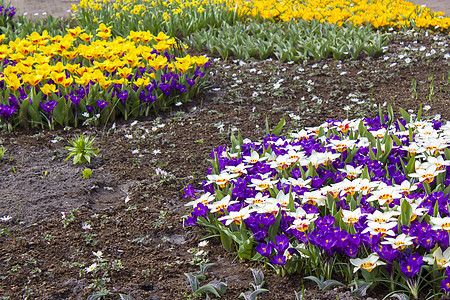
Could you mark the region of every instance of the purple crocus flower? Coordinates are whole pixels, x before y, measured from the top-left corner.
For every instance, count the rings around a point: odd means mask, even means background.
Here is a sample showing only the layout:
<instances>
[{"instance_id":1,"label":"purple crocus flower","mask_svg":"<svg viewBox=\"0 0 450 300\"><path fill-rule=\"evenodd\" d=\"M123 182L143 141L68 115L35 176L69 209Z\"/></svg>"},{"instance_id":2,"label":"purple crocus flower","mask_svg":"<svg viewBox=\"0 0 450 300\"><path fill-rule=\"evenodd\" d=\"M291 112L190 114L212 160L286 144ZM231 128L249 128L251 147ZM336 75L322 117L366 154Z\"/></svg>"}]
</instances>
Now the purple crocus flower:
<instances>
[{"instance_id":1,"label":"purple crocus flower","mask_svg":"<svg viewBox=\"0 0 450 300\"><path fill-rule=\"evenodd\" d=\"M0 103L0 116L7 120L16 112L16 108L14 106L2 105Z\"/></svg>"},{"instance_id":2,"label":"purple crocus flower","mask_svg":"<svg viewBox=\"0 0 450 300\"><path fill-rule=\"evenodd\" d=\"M86 109L89 114L93 112L94 108L94 107L90 105L86 105Z\"/></svg>"},{"instance_id":3,"label":"purple crocus flower","mask_svg":"<svg viewBox=\"0 0 450 300\"><path fill-rule=\"evenodd\" d=\"M202 203L198 203L196 207L195 206L193 213L192 211L192 216L198 217L202 216L200 217L205 217L209 210L207 206Z\"/></svg>"},{"instance_id":4,"label":"purple crocus flower","mask_svg":"<svg viewBox=\"0 0 450 300\"><path fill-rule=\"evenodd\" d=\"M41 102L40 105L43 110L49 115L52 113L53 109L57 106L58 102L54 100L50 100L44 103Z\"/></svg>"},{"instance_id":5,"label":"purple crocus flower","mask_svg":"<svg viewBox=\"0 0 450 300\"><path fill-rule=\"evenodd\" d=\"M270 261L270 263L277 265L285 265L286 263L286 256L285 258L284 253L279 253L274 256L273 257Z\"/></svg>"},{"instance_id":6,"label":"purple crocus flower","mask_svg":"<svg viewBox=\"0 0 450 300\"><path fill-rule=\"evenodd\" d=\"M411 277L419 272L423 263L423 256L422 256L418 253L414 253L413 255L407 256L406 254L401 256L399 259L399 263L401 270L403 273L407 278L411 278Z\"/></svg>"},{"instance_id":7,"label":"purple crocus flower","mask_svg":"<svg viewBox=\"0 0 450 300\"><path fill-rule=\"evenodd\" d=\"M273 246L279 253L284 253L284 252L289 246L289 240L284 234L275 237L275 242L272 241L268 243L270 244L271 242Z\"/></svg>"},{"instance_id":8,"label":"purple crocus flower","mask_svg":"<svg viewBox=\"0 0 450 300\"><path fill-rule=\"evenodd\" d=\"M273 247L270 243L268 244L263 243L259 243L255 248L256 251L260 254L265 257L270 257L270 256L272 252Z\"/></svg>"},{"instance_id":9,"label":"purple crocus flower","mask_svg":"<svg viewBox=\"0 0 450 300\"><path fill-rule=\"evenodd\" d=\"M99 106L99 110L102 111L106 106L107 108L108 102L104 100L103 100L98 100L96 101L98 108Z\"/></svg>"},{"instance_id":10,"label":"purple crocus flower","mask_svg":"<svg viewBox=\"0 0 450 300\"><path fill-rule=\"evenodd\" d=\"M122 103L124 106L126 102L128 97L128 91L126 90L123 91L118 93L117 96L118 98Z\"/></svg>"},{"instance_id":11,"label":"purple crocus flower","mask_svg":"<svg viewBox=\"0 0 450 300\"><path fill-rule=\"evenodd\" d=\"M443 291L447 293L449 293L450 291L450 267L447 267L445 272L447 277L447 278L442 281L440 286Z\"/></svg>"},{"instance_id":12,"label":"purple crocus flower","mask_svg":"<svg viewBox=\"0 0 450 300\"><path fill-rule=\"evenodd\" d=\"M189 184L184 190L184 192L187 194L182 196L185 198L190 197L195 198L195 193L202 191L200 190L194 189L192 184Z\"/></svg>"}]
</instances>

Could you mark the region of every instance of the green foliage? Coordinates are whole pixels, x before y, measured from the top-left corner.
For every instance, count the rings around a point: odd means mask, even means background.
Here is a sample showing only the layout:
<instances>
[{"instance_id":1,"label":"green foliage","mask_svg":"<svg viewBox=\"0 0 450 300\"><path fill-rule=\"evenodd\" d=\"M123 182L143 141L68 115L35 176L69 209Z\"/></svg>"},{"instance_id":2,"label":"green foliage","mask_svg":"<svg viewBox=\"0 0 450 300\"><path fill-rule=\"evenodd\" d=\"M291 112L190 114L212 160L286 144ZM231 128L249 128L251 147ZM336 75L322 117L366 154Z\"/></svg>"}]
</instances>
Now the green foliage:
<instances>
[{"instance_id":1,"label":"green foliage","mask_svg":"<svg viewBox=\"0 0 450 300\"><path fill-rule=\"evenodd\" d=\"M196 49L201 50L207 50L213 53L217 53L226 59L230 54L242 59L247 59L251 57L262 59L266 59L270 57L275 57L280 61L300 61L311 58L317 60L332 57L336 59L357 58L364 52L371 57L381 54L387 41L388 35L375 32L369 27L339 27L335 25L312 20L308 21L299 20L288 22L278 23L268 22L260 23L253 21L249 25L237 23L232 25L225 23L219 28L202 29L192 34L186 42Z\"/></svg>"},{"instance_id":2,"label":"green foliage","mask_svg":"<svg viewBox=\"0 0 450 300\"><path fill-rule=\"evenodd\" d=\"M321 276L322 277L318 278L314 276L308 276L304 278L315 282L318 286L319 290L326 290L336 286L342 286L345 285L335 280L323 280L325 279Z\"/></svg>"},{"instance_id":3,"label":"green foliage","mask_svg":"<svg viewBox=\"0 0 450 300\"><path fill-rule=\"evenodd\" d=\"M82 170L83 178L86 179L90 178L92 175L92 169L88 168L84 168L86 169Z\"/></svg>"},{"instance_id":4,"label":"green foliage","mask_svg":"<svg viewBox=\"0 0 450 300\"><path fill-rule=\"evenodd\" d=\"M0 159L2 159L5 154L7 150L3 145L0 147Z\"/></svg>"},{"instance_id":5,"label":"green foliage","mask_svg":"<svg viewBox=\"0 0 450 300\"><path fill-rule=\"evenodd\" d=\"M219 281L214 280L202 286L200 286L199 280L205 280L206 278L205 273L208 268L214 264L210 263L200 267L200 272L184 273L187 278L191 288L192 292L195 297L199 297L204 293L213 293L216 297L220 297L226 293L227 288L227 284ZM207 294L207 300L209 297Z\"/></svg>"},{"instance_id":6,"label":"green foliage","mask_svg":"<svg viewBox=\"0 0 450 300\"><path fill-rule=\"evenodd\" d=\"M101 151L98 149L93 149L93 145L95 138L91 138L88 136L81 135L76 137L72 140L68 139L71 145L63 148L70 151L68 157L64 160L67 160L73 156L73 164L82 163L90 163L91 156L96 156ZM84 172L83 175L84 177Z\"/></svg>"}]
</instances>

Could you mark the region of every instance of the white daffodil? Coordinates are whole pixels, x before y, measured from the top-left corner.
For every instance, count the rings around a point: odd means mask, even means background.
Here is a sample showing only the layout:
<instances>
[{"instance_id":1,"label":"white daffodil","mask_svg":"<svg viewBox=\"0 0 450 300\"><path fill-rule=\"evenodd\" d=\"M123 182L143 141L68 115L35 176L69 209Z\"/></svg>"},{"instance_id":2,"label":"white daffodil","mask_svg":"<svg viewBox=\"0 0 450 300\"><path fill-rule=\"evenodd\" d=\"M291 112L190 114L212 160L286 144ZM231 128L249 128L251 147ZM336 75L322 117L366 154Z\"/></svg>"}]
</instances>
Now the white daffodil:
<instances>
[{"instance_id":1,"label":"white daffodil","mask_svg":"<svg viewBox=\"0 0 450 300\"><path fill-rule=\"evenodd\" d=\"M406 235L402 233L402 234L399 235L395 237L387 237L380 243L382 244L391 245L393 249L403 250L405 247L413 244L413 242L412 242L415 238L416 237L411 237Z\"/></svg>"},{"instance_id":2,"label":"white daffodil","mask_svg":"<svg viewBox=\"0 0 450 300\"><path fill-rule=\"evenodd\" d=\"M415 173L408 174L408 176L415 178L418 178L420 182L424 182L431 183L434 181L435 176L443 172L445 172L445 170L438 170L436 166L437 165L431 164L433 165L429 165L426 169L416 169Z\"/></svg>"},{"instance_id":3,"label":"white daffodil","mask_svg":"<svg viewBox=\"0 0 450 300\"><path fill-rule=\"evenodd\" d=\"M227 226L233 223L240 225L242 220L243 220L247 219L252 211L250 207L251 206L247 206L238 211L232 211L227 215L218 218L219 221L224 221L225 219L225 225Z\"/></svg>"},{"instance_id":4,"label":"white daffodil","mask_svg":"<svg viewBox=\"0 0 450 300\"><path fill-rule=\"evenodd\" d=\"M389 222L385 223L373 222L369 221L368 223L367 221L367 228L366 228L361 232L364 233L368 232L372 235L376 235L380 234L383 236L387 236L385 235L391 236L395 236L395 234L393 230L392 229L397 226L397 222Z\"/></svg>"},{"instance_id":5,"label":"white daffodil","mask_svg":"<svg viewBox=\"0 0 450 300\"><path fill-rule=\"evenodd\" d=\"M441 170L450 165L450 160L444 160L443 156L433 157L435 156L428 156L427 158L427 162L432 165L435 165L437 170Z\"/></svg>"},{"instance_id":6,"label":"white daffodil","mask_svg":"<svg viewBox=\"0 0 450 300\"><path fill-rule=\"evenodd\" d=\"M215 195L210 193L211 192L208 192L202 195L198 198L185 204L184 206L192 206L194 209L199 203L206 204L204 205L209 204L215 199Z\"/></svg>"},{"instance_id":7,"label":"white daffodil","mask_svg":"<svg viewBox=\"0 0 450 300\"><path fill-rule=\"evenodd\" d=\"M437 217L430 217L430 221L433 226L432 225L432 230L443 230L449 232L450 232L450 217L443 217L445 218Z\"/></svg>"},{"instance_id":8,"label":"white daffodil","mask_svg":"<svg viewBox=\"0 0 450 300\"><path fill-rule=\"evenodd\" d=\"M226 196L221 199L221 200L207 205L211 213L217 212L223 209L226 209L229 205L239 202L237 201L231 201L231 199L230 195L226 195Z\"/></svg>"},{"instance_id":9,"label":"white daffodil","mask_svg":"<svg viewBox=\"0 0 450 300\"><path fill-rule=\"evenodd\" d=\"M258 191L265 191L274 186L278 181L279 180L272 180L269 178L264 178L260 180L260 179L253 178L251 181L253 183L249 185L249 187L253 187Z\"/></svg>"},{"instance_id":10,"label":"white daffodil","mask_svg":"<svg viewBox=\"0 0 450 300\"><path fill-rule=\"evenodd\" d=\"M375 268L380 265L385 265L385 263L379 260L379 256L375 253L371 253L367 258L359 259L361 258L351 259L350 260L351 264L355 266L354 270L352 271L355 273L361 268L366 270L370 272Z\"/></svg>"},{"instance_id":11,"label":"white daffodil","mask_svg":"<svg viewBox=\"0 0 450 300\"><path fill-rule=\"evenodd\" d=\"M359 207L353 211L349 210L346 210L342 209L342 220L348 225L352 225L358 222L360 217L361 217L366 214L361 213L361 208Z\"/></svg>"},{"instance_id":12,"label":"white daffodil","mask_svg":"<svg viewBox=\"0 0 450 300\"><path fill-rule=\"evenodd\" d=\"M276 204L283 208L287 207L289 205L290 199L290 193L286 194L282 191L279 191L276 198L269 198L269 202Z\"/></svg>"},{"instance_id":13,"label":"white daffodil","mask_svg":"<svg viewBox=\"0 0 450 300\"><path fill-rule=\"evenodd\" d=\"M218 175L214 175L216 174L211 175L207 175L208 183L213 183L217 184L220 188L225 188L230 181L230 180L235 178L239 176L239 174L229 174L228 172L224 171L223 171Z\"/></svg>"}]
</instances>

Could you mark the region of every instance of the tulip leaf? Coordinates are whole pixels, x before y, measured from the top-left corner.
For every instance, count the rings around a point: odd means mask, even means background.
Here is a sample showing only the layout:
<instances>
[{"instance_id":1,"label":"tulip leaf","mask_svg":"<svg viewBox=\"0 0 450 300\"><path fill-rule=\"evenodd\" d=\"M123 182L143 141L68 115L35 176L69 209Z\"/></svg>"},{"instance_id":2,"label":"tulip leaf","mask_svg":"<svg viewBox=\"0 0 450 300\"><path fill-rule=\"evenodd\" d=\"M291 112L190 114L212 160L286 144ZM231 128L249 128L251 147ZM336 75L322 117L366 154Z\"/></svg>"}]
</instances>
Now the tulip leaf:
<instances>
[{"instance_id":1,"label":"tulip leaf","mask_svg":"<svg viewBox=\"0 0 450 300\"><path fill-rule=\"evenodd\" d=\"M275 223L270 226L268 230L268 236L270 240L275 241L275 236L277 236L281 220L282 215L281 212L281 207L277 214L275 219Z\"/></svg>"},{"instance_id":2,"label":"tulip leaf","mask_svg":"<svg viewBox=\"0 0 450 300\"><path fill-rule=\"evenodd\" d=\"M404 109L400 108L399 109L399 110L403 118L403 119L408 123L406 124L411 123L411 118L409 114Z\"/></svg>"},{"instance_id":3,"label":"tulip leaf","mask_svg":"<svg viewBox=\"0 0 450 300\"><path fill-rule=\"evenodd\" d=\"M399 220L399 229L401 225L404 225L409 226L413 212L412 208L408 201L404 200L403 200L401 204L401 214Z\"/></svg>"},{"instance_id":4,"label":"tulip leaf","mask_svg":"<svg viewBox=\"0 0 450 300\"><path fill-rule=\"evenodd\" d=\"M281 131L285 125L286 123L284 117L282 117L282 118L275 128L273 129L271 133L277 136L281 133Z\"/></svg>"}]
</instances>

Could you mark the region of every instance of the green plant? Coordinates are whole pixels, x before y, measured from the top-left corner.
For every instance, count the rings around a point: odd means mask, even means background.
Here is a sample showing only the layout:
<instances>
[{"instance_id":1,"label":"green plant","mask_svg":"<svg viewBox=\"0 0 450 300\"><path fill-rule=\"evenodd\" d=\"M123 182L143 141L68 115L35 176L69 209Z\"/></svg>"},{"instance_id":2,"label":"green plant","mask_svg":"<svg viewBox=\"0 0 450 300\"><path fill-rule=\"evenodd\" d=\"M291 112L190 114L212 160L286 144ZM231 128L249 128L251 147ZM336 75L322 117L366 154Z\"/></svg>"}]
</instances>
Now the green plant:
<instances>
[{"instance_id":1,"label":"green plant","mask_svg":"<svg viewBox=\"0 0 450 300\"><path fill-rule=\"evenodd\" d=\"M84 168L86 169L82 170L83 178L86 179L90 178L92 175L92 169L88 168Z\"/></svg>"},{"instance_id":2,"label":"green plant","mask_svg":"<svg viewBox=\"0 0 450 300\"><path fill-rule=\"evenodd\" d=\"M0 147L0 159L3 157L7 150L3 145Z\"/></svg>"},{"instance_id":3,"label":"green plant","mask_svg":"<svg viewBox=\"0 0 450 300\"><path fill-rule=\"evenodd\" d=\"M255 281L250 283L250 284L253 289L244 293L244 292L239 295L239 298L243 297L246 300L256 300L258 295L269 290L261 288L263 287L264 282L264 275L262 271L258 269L251 269L254 280Z\"/></svg>"},{"instance_id":4,"label":"green plant","mask_svg":"<svg viewBox=\"0 0 450 300\"><path fill-rule=\"evenodd\" d=\"M205 280L206 278L205 273L207 269L213 265L213 263L209 263L200 267L200 273L196 272L188 273L184 273L188 280L194 297L199 297L203 293L209 292L213 294L218 297L221 297L221 295L225 294L227 288L227 284L219 281L214 280L205 285L200 287L199 280ZM206 299L209 299L209 297L206 293Z\"/></svg>"},{"instance_id":5,"label":"green plant","mask_svg":"<svg viewBox=\"0 0 450 300\"><path fill-rule=\"evenodd\" d=\"M95 138L91 138L88 136L80 135L75 137L75 139L69 139L69 142L72 146L65 147L63 148L70 151L68 157L64 160L67 160L73 156L73 164L82 163L90 163L91 157L92 155L96 156L101 151L98 149L93 149L93 145ZM83 175L84 177L84 172Z\"/></svg>"}]
</instances>

